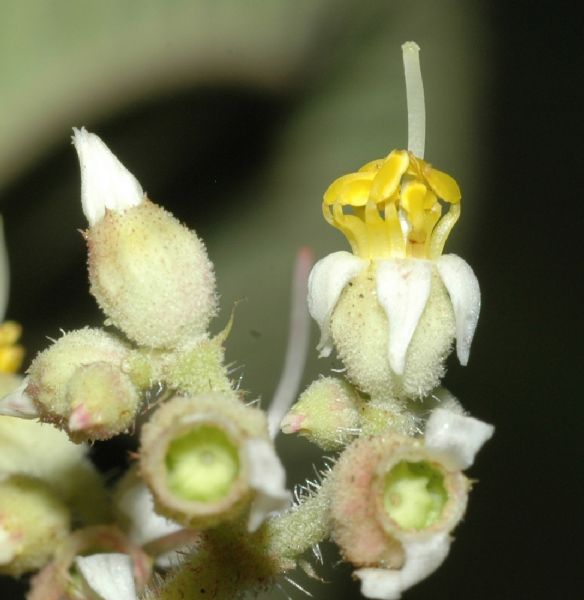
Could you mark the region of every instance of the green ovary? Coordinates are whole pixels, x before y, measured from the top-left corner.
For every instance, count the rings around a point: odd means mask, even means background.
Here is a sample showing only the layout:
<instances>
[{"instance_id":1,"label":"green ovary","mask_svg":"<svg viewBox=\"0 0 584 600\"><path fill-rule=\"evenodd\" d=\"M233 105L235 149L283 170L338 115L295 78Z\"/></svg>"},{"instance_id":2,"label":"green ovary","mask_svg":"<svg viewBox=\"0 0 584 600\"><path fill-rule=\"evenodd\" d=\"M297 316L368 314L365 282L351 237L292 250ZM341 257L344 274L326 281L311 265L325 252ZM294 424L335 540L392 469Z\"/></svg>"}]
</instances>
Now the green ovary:
<instances>
[{"instance_id":1,"label":"green ovary","mask_svg":"<svg viewBox=\"0 0 584 600\"><path fill-rule=\"evenodd\" d=\"M385 478L383 497L384 508L391 519L397 523L402 529L409 529L420 530L429 527L439 520L448 498L443 476L439 469L424 461L416 462L401 461L388 472Z\"/></svg>"},{"instance_id":2,"label":"green ovary","mask_svg":"<svg viewBox=\"0 0 584 600\"><path fill-rule=\"evenodd\" d=\"M221 499L227 495L238 475L240 466L237 448L226 434L219 428L207 425L201 425L175 440L170 444L166 455L167 483L170 490L175 494L185 500L203 502L213 502Z\"/></svg>"}]
</instances>

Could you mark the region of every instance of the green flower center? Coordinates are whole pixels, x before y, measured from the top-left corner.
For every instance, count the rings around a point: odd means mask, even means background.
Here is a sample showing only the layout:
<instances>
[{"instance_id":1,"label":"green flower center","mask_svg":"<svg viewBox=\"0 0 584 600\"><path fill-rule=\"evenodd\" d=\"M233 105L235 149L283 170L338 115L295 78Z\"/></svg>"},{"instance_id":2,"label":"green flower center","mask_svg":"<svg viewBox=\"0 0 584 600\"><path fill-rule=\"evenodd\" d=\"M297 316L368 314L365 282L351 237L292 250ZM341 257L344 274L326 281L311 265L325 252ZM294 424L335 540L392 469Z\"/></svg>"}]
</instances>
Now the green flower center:
<instances>
[{"instance_id":1,"label":"green flower center","mask_svg":"<svg viewBox=\"0 0 584 600\"><path fill-rule=\"evenodd\" d=\"M229 492L239 473L240 465L237 447L225 432L217 427L207 424L198 426L182 436L172 441L168 448L166 456L167 484L170 490L178 496L188 501L213 502L224 498Z\"/></svg>"},{"instance_id":2,"label":"green flower center","mask_svg":"<svg viewBox=\"0 0 584 600\"><path fill-rule=\"evenodd\" d=\"M383 492L383 504L388 516L403 529L421 530L431 526L440 519L448 497L442 472L430 463L425 461L415 462L401 461L386 474Z\"/></svg>"}]
</instances>

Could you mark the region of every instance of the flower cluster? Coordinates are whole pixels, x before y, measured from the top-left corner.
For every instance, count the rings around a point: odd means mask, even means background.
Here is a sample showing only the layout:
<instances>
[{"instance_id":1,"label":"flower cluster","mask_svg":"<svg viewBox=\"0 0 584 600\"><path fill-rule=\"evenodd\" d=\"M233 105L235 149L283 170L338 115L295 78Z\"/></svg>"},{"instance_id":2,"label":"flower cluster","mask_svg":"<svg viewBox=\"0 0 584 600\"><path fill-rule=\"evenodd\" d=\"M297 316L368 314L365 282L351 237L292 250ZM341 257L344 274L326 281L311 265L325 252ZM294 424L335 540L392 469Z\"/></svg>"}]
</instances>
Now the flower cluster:
<instances>
[{"instance_id":1,"label":"flower cluster","mask_svg":"<svg viewBox=\"0 0 584 600\"><path fill-rule=\"evenodd\" d=\"M15 576L35 571L28 600L215 598L226 600L286 582L302 589L287 573L298 567L316 578L316 569L303 556L309 549L322 562L318 543L331 538L351 565L365 597L392 600L438 567L449 553L450 533L463 517L471 484L464 473L494 428L466 414L457 400L441 386L445 361L455 344L460 363L467 364L480 306L480 291L473 270L459 256L441 254L450 231L460 216L461 193L455 180L423 160L423 100L417 45L403 45L410 114L410 144L335 180L325 192L322 207L325 220L345 235L353 252L336 252L311 265L308 252L301 252L295 282L289 350L281 382L267 414L246 398L224 363L224 345L232 324L213 337L208 328L219 309L213 266L200 238L146 196L140 184L98 137L81 128L72 138L81 166L81 204L89 226L83 233L87 246L90 290L105 315L105 327L68 331L33 359L24 378L15 375L23 356L17 323L0 324L0 489L0 572ZM334 455L314 481L287 491L285 471L273 447L279 426L287 434L298 433ZM108 489L86 457L86 444L127 433L137 436L136 462ZM308 386L292 407L304 362L307 333L306 293L309 312L321 328L320 356L336 351L346 377L321 377Z\"/></svg>"}]
</instances>

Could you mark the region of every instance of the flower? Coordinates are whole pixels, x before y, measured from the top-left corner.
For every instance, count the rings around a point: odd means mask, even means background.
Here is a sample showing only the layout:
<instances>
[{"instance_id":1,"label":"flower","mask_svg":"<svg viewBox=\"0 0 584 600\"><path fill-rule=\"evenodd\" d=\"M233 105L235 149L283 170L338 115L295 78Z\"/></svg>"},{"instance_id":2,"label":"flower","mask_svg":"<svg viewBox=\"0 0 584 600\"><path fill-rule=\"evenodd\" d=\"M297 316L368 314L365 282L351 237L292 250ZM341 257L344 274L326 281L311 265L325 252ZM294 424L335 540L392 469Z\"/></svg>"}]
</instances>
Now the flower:
<instances>
[{"instance_id":1,"label":"flower","mask_svg":"<svg viewBox=\"0 0 584 600\"><path fill-rule=\"evenodd\" d=\"M328 356L334 345L348 370L349 377L366 393L422 396L438 384L443 374L443 364L455 336L457 353L460 363L466 366L480 308L480 292L477 279L469 265L456 255L441 255L448 236L459 217L461 193L457 182L449 175L433 167L410 150L393 150L384 158L369 162L356 171L336 179L325 192L322 207L325 220L344 234L352 248L352 254L344 251L335 252L316 263L310 275L308 301L310 313L322 329L318 348L323 356ZM408 369L408 350L413 346L412 366ZM420 339L415 340L416 329L425 329ZM396 376L404 379L400 389L396 389ZM388 332L382 344L380 328ZM418 64L419 90L421 94L421 77ZM380 362L380 351L388 358ZM350 285L353 293L345 292Z\"/></svg>"},{"instance_id":2,"label":"flower","mask_svg":"<svg viewBox=\"0 0 584 600\"><path fill-rule=\"evenodd\" d=\"M344 233L352 247L353 255L345 252L335 253L319 262L311 277L309 297L311 312L324 329L319 347L323 356L331 352L325 321L349 280L375 261L377 271L377 292L386 314L399 310L399 304L418 300L408 312L409 319L399 321L400 332L390 351L390 361L396 373L402 373L407 346L428 299L431 280L431 261L435 264L453 302L457 329L457 353L462 365L467 363L472 339L478 318L480 295L476 278L470 267L455 255L440 256L446 240L460 213L460 190L455 180L405 150L393 150L386 158L367 163L357 172L339 178L324 192L323 213L327 222ZM439 198L450 204L448 212L443 216ZM345 205L354 208L353 215L343 212ZM321 287L326 287L328 293L324 299Z\"/></svg>"},{"instance_id":3,"label":"flower","mask_svg":"<svg viewBox=\"0 0 584 600\"><path fill-rule=\"evenodd\" d=\"M284 510L290 505L291 494L285 487L285 472L268 435L265 415L258 409L243 404L237 395L230 393L210 392L190 397L177 395L157 409L142 431L140 451L140 473L153 495L155 511L189 528L201 530L234 520L247 511L247 526L249 531L255 531L271 512Z\"/></svg>"},{"instance_id":4,"label":"flower","mask_svg":"<svg viewBox=\"0 0 584 600\"><path fill-rule=\"evenodd\" d=\"M333 535L343 554L357 569L354 574L362 581L361 591L365 597L391 600L399 598L402 592L426 577L439 567L448 554L451 542L450 533L464 515L470 484L461 471L472 465L476 453L495 431L492 426L477 419L442 408L436 408L427 420L424 438L411 438L395 435L361 438L350 446L335 467L331 508Z\"/></svg>"}]
</instances>

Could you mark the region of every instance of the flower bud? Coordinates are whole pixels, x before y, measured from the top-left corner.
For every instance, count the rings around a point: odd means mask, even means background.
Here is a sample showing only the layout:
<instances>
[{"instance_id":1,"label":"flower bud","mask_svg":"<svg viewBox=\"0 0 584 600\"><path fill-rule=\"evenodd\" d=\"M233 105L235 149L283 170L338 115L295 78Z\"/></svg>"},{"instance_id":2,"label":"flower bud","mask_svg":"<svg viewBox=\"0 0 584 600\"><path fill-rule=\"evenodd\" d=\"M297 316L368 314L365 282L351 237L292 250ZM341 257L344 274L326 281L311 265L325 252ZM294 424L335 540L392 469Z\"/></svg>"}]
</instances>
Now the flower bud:
<instances>
[{"instance_id":1,"label":"flower bud","mask_svg":"<svg viewBox=\"0 0 584 600\"><path fill-rule=\"evenodd\" d=\"M339 379L330 377L319 379L311 384L301 395L297 402L282 421L281 428L284 433L297 433L326 450L336 450L341 448L353 438L359 427L359 407L360 399L355 391L350 385Z\"/></svg>"},{"instance_id":2,"label":"flower bud","mask_svg":"<svg viewBox=\"0 0 584 600\"><path fill-rule=\"evenodd\" d=\"M373 397L420 398L437 386L445 373L444 362L451 349L456 329L453 307L447 291L435 268L431 268L431 281L428 298L418 320L414 320L414 329L403 363L403 371L400 375L392 368L388 359L388 348L392 349L392 335L396 335L384 309L380 304L378 297L381 278L372 265L355 277L343 291L331 317L331 333L339 356L347 368L347 377L360 389ZM407 310L410 303L402 298L399 304L400 310ZM396 315L395 323L401 319Z\"/></svg>"},{"instance_id":3,"label":"flower bud","mask_svg":"<svg viewBox=\"0 0 584 600\"><path fill-rule=\"evenodd\" d=\"M17 577L25 573L38 569L48 562L59 543L65 538L69 530L69 511L49 485L38 479L24 475L12 475L0 482L0 573Z\"/></svg>"},{"instance_id":4,"label":"flower bud","mask_svg":"<svg viewBox=\"0 0 584 600\"><path fill-rule=\"evenodd\" d=\"M132 425L140 403L139 394L127 375L118 368L104 362L97 362L78 367L69 381L67 388L67 397L71 411L67 426L70 436L74 441L89 440L105 440L125 431Z\"/></svg>"},{"instance_id":5,"label":"flower bud","mask_svg":"<svg viewBox=\"0 0 584 600\"><path fill-rule=\"evenodd\" d=\"M138 405L137 393L129 379L121 370L129 351L121 341L101 330L86 328L66 334L35 358L28 371L28 385L25 392L31 397L38 410L40 419L68 430L77 441L81 439L104 439L126 429L132 420Z\"/></svg>"},{"instance_id":6,"label":"flower bud","mask_svg":"<svg viewBox=\"0 0 584 600\"><path fill-rule=\"evenodd\" d=\"M245 449L245 441L250 438L267 438L266 422L262 411L244 406L235 396L219 393L209 393L190 398L176 397L157 410L142 431L140 454L141 474L153 493L157 511L187 526L198 529L205 528L238 516L251 500L253 494L248 482L249 461Z\"/></svg>"},{"instance_id":7,"label":"flower bud","mask_svg":"<svg viewBox=\"0 0 584 600\"><path fill-rule=\"evenodd\" d=\"M171 347L185 340L203 335L217 310L217 302L213 269L201 240L164 209L145 199L141 204L122 211L108 210L103 217L86 231L89 274L92 292L101 308L116 326L138 344L153 347Z\"/></svg>"}]
</instances>

